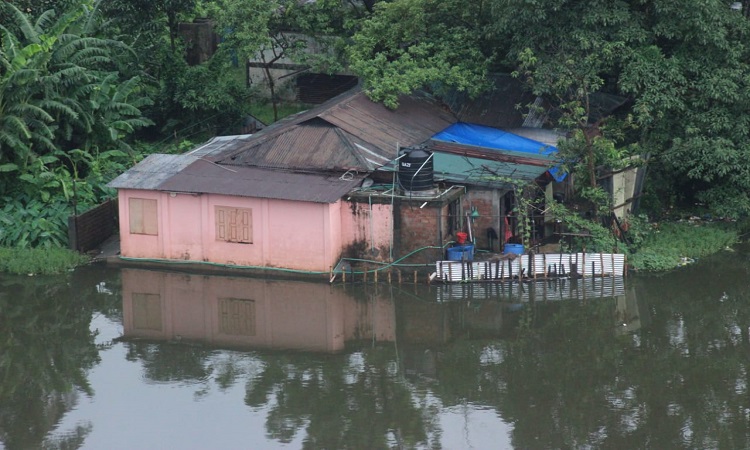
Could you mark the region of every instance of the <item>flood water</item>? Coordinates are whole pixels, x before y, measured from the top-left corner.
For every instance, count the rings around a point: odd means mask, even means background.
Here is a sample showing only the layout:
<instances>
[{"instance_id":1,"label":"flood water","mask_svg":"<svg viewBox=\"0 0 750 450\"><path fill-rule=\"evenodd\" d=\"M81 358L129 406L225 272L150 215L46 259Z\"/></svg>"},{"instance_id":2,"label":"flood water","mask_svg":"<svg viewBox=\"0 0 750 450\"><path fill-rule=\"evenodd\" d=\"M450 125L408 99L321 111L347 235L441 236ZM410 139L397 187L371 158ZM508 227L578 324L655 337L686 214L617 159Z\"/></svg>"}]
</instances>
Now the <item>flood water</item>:
<instances>
[{"instance_id":1,"label":"flood water","mask_svg":"<svg viewBox=\"0 0 750 450\"><path fill-rule=\"evenodd\" d=\"M504 285L345 284L310 283L91 266L60 277L0 277L0 448L15 449L346 449L396 449L750 448L750 247L740 247L665 275Z\"/></svg>"}]
</instances>

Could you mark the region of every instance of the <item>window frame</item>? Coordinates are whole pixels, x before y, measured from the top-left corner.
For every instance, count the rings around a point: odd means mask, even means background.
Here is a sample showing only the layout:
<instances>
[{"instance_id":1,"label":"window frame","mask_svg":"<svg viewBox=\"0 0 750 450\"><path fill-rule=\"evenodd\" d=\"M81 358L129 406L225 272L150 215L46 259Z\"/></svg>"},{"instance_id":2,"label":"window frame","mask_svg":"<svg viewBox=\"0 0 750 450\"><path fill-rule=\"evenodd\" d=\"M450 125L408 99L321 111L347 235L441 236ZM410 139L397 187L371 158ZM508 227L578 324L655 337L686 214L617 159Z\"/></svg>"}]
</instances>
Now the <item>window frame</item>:
<instances>
[{"instance_id":1,"label":"window frame","mask_svg":"<svg viewBox=\"0 0 750 450\"><path fill-rule=\"evenodd\" d=\"M158 236L159 221L158 218L158 200L147 198L131 197L128 199L129 217L129 230L130 234Z\"/></svg>"},{"instance_id":2,"label":"window frame","mask_svg":"<svg viewBox=\"0 0 750 450\"><path fill-rule=\"evenodd\" d=\"M215 240L223 242L245 244L253 244L253 223L252 208L233 207L227 206L215 205L214 210Z\"/></svg>"}]
</instances>

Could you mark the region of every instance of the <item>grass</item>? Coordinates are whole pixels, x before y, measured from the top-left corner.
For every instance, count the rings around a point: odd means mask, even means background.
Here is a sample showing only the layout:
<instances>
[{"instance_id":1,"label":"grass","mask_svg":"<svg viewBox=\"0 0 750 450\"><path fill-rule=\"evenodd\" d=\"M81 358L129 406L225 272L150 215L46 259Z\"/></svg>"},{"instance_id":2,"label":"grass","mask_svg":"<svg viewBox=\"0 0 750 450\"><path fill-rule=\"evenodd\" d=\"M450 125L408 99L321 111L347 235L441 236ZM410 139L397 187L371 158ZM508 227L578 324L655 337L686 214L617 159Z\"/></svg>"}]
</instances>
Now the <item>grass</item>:
<instances>
[{"instance_id":1,"label":"grass","mask_svg":"<svg viewBox=\"0 0 750 450\"><path fill-rule=\"evenodd\" d=\"M63 248L40 248L30 249L0 248L0 272L19 274L37 275L38 274L47 275L63 273L88 262L88 257L79 253Z\"/></svg>"},{"instance_id":2,"label":"grass","mask_svg":"<svg viewBox=\"0 0 750 450\"><path fill-rule=\"evenodd\" d=\"M634 269L640 271L663 271L673 269L694 260L720 251L738 242L739 236L739 226L734 223L712 222L675 222L671 223L661 223L653 227L651 232L647 234L637 252L631 255L629 259L629 265Z\"/></svg>"}]
</instances>

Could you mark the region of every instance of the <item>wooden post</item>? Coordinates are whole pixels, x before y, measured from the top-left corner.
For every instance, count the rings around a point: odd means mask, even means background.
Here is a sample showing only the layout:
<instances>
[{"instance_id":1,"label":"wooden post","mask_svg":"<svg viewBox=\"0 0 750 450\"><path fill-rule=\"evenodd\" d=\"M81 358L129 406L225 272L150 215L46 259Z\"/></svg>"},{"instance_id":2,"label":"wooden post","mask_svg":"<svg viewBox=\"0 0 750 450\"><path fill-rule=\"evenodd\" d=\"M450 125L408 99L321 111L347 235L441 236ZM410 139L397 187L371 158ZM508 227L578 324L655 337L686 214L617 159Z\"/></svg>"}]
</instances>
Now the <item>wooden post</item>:
<instances>
[{"instance_id":1,"label":"wooden post","mask_svg":"<svg viewBox=\"0 0 750 450\"><path fill-rule=\"evenodd\" d=\"M414 270L413 275L414 273L414 284L417 284L418 280L417 282L417 270Z\"/></svg>"},{"instance_id":2,"label":"wooden post","mask_svg":"<svg viewBox=\"0 0 750 450\"><path fill-rule=\"evenodd\" d=\"M511 281L513 277L512 270L512 262L509 258L508 263L508 277Z\"/></svg>"},{"instance_id":3,"label":"wooden post","mask_svg":"<svg viewBox=\"0 0 750 450\"><path fill-rule=\"evenodd\" d=\"M402 273L400 269L397 269L398 281L399 285L402 284Z\"/></svg>"},{"instance_id":4,"label":"wooden post","mask_svg":"<svg viewBox=\"0 0 750 450\"><path fill-rule=\"evenodd\" d=\"M342 281L345 285L346 283L346 274L347 272L345 267L342 271Z\"/></svg>"},{"instance_id":5,"label":"wooden post","mask_svg":"<svg viewBox=\"0 0 750 450\"><path fill-rule=\"evenodd\" d=\"M388 283L391 284L392 284L392 272L390 269L388 272Z\"/></svg>"},{"instance_id":6,"label":"wooden post","mask_svg":"<svg viewBox=\"0 0 750 450\"><path fill-rule=\"evenodd\" d=\"M374 281L377 285L378 281L378 269L375 269L374 274Z\"/></svg>"},{"instance_id":7,"label":"wooden post","mask_svg":"<svg viewBox=\"0 0 750 450\"><path fill-rule=\"evenodd\" d=\"M585 275L586 269L586 255L585 250L583 254L582 252L582 263L581 278L585 278L587 276Z\"/></svg>"}]
</instances>

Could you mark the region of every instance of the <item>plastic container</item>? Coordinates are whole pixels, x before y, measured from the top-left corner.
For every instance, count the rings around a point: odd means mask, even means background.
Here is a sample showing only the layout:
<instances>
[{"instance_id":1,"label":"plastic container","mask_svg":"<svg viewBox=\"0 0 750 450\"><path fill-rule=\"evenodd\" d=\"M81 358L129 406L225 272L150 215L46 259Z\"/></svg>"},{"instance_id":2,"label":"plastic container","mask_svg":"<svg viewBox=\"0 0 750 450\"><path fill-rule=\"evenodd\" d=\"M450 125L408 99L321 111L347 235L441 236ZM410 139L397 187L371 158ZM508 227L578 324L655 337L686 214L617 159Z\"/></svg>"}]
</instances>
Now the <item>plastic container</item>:
<instances>
[{"instance_id":1,"label":"plastic container","mask_svg":"<svg viewBox=\"0 0 750 450\"><path fill-rule=\"evenodd\" d=\"M468 237L468 234L464 232L457 232L456 235L456 239L457 243L461 245L465 244Z\"/></svg>"},{"instance_id":2,"label":"plastic container","mask_svg":"<svg viewBox=\"0 0 750 450\"><path fill-rule=\"evenodd\" d=\"M524 253L524 246L521 244L505 244L504 246L503 253L506 254L519 254L519 255Z\"/></svg>"},{"instance_id":3,"label":"plastic container","mask_svg":"<svg viewBox=\"0 0 750 450\"><path fill-rule=\"evenodd\" d=\"M474 253L474 244L467 244L465 245L460 245L448 248L447 251L447 260L454 261L472 261Z\"/></svg>"}]
</instances>

